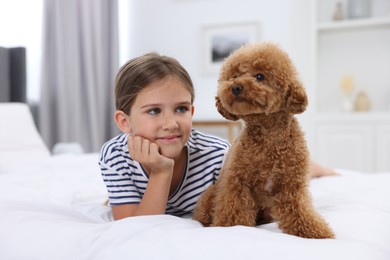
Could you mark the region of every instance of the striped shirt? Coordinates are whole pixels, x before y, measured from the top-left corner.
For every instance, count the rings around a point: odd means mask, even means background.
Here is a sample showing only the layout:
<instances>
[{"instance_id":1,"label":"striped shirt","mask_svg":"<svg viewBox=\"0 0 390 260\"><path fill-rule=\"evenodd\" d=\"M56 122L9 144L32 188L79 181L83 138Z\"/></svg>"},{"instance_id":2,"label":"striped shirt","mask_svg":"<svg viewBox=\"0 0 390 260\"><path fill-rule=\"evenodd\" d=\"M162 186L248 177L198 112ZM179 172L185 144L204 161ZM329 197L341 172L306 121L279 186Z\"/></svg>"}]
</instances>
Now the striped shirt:
<instances>
[{"instance_id":1,"label":"striped shirt","mask_svg":"<svg viewBox=\"0 0 390 260\"><path fill-rule=\"evenodd\" d=\"M178 187L174 193L169 196L165 213L179 216L192 213L201 194L209 186L217 180L226 152L230 146L228 142L217 137L205 134L193 129L187 142L187 160L182 179ZM136 161L130 158L127 143L127 134L122 134L112 139L103 145L100 155L99 163L103 179L108 191L110 205L139 204L145 192L148 182L148 176L140 164Z\"/></svg>"}]
</instances>

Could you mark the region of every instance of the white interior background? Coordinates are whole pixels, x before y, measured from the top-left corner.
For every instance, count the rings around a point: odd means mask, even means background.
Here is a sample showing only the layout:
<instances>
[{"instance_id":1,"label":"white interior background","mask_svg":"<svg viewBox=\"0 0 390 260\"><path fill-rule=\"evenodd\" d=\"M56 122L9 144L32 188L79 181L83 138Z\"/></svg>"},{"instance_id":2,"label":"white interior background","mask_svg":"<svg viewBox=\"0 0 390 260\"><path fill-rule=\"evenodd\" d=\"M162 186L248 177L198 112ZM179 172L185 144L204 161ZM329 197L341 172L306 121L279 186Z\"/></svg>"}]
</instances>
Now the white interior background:
<instances>
[{"instance_id":1,"label":"white interior background","mask_svg":"<svg viewBox=\"0 0 390 260\"><path fill-rule=\"evenodd\" d=\"M313 80L310 76L312 72L308 64L310 60L307 51L310 46L310 34L310 12L304 1L280 0L268 1L262 0L143 0L119 0L120 33L121 53L120 59L121 65L130 58L147 52L154 51L177 58L187 69L192 77L196 88L196 105L195 119L222 119L214 107L214 97L216 92L217 78L217 73L205 73L202 69L202 56L205 52L201 34L206 26L233 25L249 22L258 24L260 40L271 40L277 42L290 53L301 73L302 79L306 82ZM17 46L25 46L27 50L27 94L29 102L39 102L41 45L42 5L43 0L0 0L0 46L10 47ZM300 15L302 11L307 15ZM238 7L243 10L238 12Z\"/></svg>"}]
</instances>

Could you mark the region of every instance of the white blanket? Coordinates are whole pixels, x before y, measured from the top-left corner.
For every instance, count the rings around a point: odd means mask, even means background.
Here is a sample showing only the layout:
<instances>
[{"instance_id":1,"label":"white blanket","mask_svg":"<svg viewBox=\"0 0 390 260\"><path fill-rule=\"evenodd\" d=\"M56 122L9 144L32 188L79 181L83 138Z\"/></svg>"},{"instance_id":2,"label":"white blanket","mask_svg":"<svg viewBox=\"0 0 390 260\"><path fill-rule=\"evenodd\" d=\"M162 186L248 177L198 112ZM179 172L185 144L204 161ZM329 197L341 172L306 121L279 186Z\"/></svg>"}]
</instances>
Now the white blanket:
<instances>
[{"instance_id":1,"label":"white blanket","mask_svg":"<svg viewBox=\"0 0 390 260\"><path fill-rule=\"evenodd\" d=\"M366 174L342 171L342 176L316 179L311 181L311 190L316 208L326 219L335 231L338 239L332 240L305 239L281 233L276 223L255 227L246 227L240 226L225 228L204 228L197 222L189 218L180 218L166 215L135 217L113 222L109 207L104 205L106 193L97 164L97 154L76 156L69 155L57 156L25 164L14 165L13 169L0 174L0 259L253 259L257 258L282 259L379 259L390 259L390 173Z\"/></svg>"},{"instance_id":2,"label":"white blanket","mask_svg":"<svg viewBox=\"0 0 390 260\"><path fill-rule=\"evenodd\" d=\"M285 234L280 231L275 223L254 227L235 226L226 228L218 227L205 228L189 217L181 218L165 215L135 217L113 222L109 207L104 204L106 197L106 190L99 172L97 154L49 156L47 150L37 153L39 142L32 142L31 138L36 138L25 133L30 144L34 143L30 157L28 149L23 149L23 154L8 153L10 145L4 146L0 142L0 259L38 259L42 260L75 259L283 259L316 260L321 259L390 260L390 173L362 173L340 170L341 176L315 179L311 181L311 190L315 207L335 231L337 238L333 240L325 239L305 239Z\"/></svg>"}]
</instances>

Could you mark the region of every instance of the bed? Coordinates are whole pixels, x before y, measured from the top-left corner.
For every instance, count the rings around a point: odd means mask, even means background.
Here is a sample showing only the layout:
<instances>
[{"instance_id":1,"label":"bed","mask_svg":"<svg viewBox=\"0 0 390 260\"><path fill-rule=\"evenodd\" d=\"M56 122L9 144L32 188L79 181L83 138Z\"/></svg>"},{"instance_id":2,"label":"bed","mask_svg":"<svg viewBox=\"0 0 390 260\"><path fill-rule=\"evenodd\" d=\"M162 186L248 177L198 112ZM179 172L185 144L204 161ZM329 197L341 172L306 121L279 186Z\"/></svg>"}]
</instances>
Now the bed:
<instances>
[{"instance_id":1,"label":"bed","mask_svg":"<svg viewBox=\"0 0 390 260\"><path fill-rule=\"evenodd\" d=\"M304 239L282 233L274 223L253 227L236 226L227 228L217 227L204 228L189 216L182 218L166 215L135 217L113 222L109 207L104 204L107 194L99 172L97 154L67 154L51 155L38 134L27 106L19 103L1 103L0 111L0 259L177 259L297 259L302 260L335 259L390 260L390 173L362 173L339 169L341 176L321 178L312 180L310 186L315 207L324 216L336 233L338 239L330 240Z\"/></svg>"}]
</instances>

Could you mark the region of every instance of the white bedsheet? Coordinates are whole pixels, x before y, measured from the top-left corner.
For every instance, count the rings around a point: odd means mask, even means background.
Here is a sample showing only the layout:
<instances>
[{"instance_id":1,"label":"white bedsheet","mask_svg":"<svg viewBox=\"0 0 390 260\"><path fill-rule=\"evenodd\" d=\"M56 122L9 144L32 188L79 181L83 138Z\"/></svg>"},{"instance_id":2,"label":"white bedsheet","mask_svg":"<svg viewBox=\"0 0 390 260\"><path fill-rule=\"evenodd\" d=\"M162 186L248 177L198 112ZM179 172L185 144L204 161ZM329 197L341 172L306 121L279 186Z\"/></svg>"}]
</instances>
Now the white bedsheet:
<instances>
[{"instance_id":1,"label":"white bedsheet","mask_svg":"<svg viewBox=\"0 0 390 260\"><path fill-rule=\"evenodd\" d=\"M35 128L27 106L22 104L0 104L0 260L27 259L51 260L98 259L256 259L343 260L347 259L362 260L390 260L390 173L366 174L341 170L342 176L316 179L311 181L311 190L315 206L335 231L337 238L333 240L304 239L282 233L274 223L256 227L247 227L239 226L224 228L219 227L205 228L190 218L180 218L166 215L135 217L113 222L109 206L104 205L106 198L106 190L99 172L97 154L50 156L49 152Z\"/></svg>"},{"instance_id":2,"label":"white bedsheet","mask_svg":"<svg viewBox=\"0 0 390 260\"><path fill-rule=\"evenodd\" d=\"M342 176L316 179L311 181L311 189L316 208L326 219L335 231L338 239L332 240L305 239L281 233L275 223L254 227L239 226L226 228L204 228L197 222L189 218L180 218L166 215L135 217L113 222L109 207L104 205L106 194L105 188L100 176L97 161L97 154L55 156L15 166L0 174L0 259L261 259L370 259L390 259L390 173L366 174L342 171Z\"/></svg>"}]
</instances>

